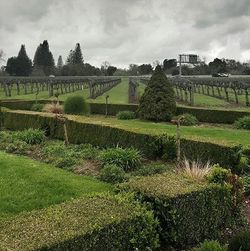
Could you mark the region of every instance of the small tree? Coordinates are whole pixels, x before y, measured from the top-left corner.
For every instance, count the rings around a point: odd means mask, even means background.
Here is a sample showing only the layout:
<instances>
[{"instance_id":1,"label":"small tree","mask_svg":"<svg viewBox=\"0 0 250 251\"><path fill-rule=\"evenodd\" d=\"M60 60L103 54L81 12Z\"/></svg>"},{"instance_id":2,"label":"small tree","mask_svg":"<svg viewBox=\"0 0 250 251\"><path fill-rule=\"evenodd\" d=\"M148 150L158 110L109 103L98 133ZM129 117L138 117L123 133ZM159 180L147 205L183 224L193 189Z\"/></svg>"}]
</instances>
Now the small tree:
<instances>
[{"instance_id":1,"label":"small tree","mask_svg":"<svg viewBox=\"0 0 250 251\"><path fill-rule=\"evenodd\" d=\"M175 113L176 109L176 103L174 91L172 84L168 80L166 76L162 70L161 66L157 66L145 90L145 91L140 100L138 111L138 114L141 119L147 119L157 121L170 121Z\"/></svg>"}]
</instances>

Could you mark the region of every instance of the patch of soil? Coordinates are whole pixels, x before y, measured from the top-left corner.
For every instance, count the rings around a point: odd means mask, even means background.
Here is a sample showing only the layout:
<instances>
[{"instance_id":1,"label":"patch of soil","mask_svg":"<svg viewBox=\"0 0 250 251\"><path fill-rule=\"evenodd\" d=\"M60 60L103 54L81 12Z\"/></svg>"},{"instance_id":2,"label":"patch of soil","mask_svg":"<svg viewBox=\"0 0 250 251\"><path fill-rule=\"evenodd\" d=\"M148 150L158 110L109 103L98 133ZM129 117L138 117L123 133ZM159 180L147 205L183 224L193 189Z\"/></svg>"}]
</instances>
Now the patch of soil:
<instances>
[{"instance_id":1,"label":"patch of soil","mask_svg":"<svg viewBox=\"0 0 250 251\"><path fill-rule=\"evenodd\" d=\"M73 171L75 174L82 175L91 175L96 176L99 172L101 168L101 166L99 162L98 161L90 160L85 160L83 164L75 166L73 169Z\"/></svg>"}]
</instances>

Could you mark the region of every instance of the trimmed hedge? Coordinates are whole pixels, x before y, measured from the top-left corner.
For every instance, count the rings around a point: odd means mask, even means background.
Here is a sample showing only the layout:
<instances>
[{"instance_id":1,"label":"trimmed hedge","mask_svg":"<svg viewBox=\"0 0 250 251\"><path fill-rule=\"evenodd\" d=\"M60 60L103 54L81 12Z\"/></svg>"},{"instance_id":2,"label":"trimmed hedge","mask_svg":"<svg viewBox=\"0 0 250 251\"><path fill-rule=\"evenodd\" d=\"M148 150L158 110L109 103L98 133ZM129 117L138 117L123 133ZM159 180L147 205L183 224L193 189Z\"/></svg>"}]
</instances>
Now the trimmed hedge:
<instances>
[{"instance_id":1,"label":"trimmed hedge","mask_svg":"<svg viewBox=\"0 0 250 251\"><path fill-rule=\"evenodd\" d=\"M153 216L152 212L137 204L127 201L129 200L120 196L113 197L107 196L102 196L82 198L44 209L19 215L11 219L0 223L0 236L1 250L19 250L17 251L40 250L61 251L65 250L86 251L95 251L102 250L106 251L115 250L146 250L155 250L158 246L158 236L156 231L157 223Z\"/></svg>"},{"instance_id":2,"label":"trimmed hedge","mask_svg":"<svg viewBox=\"0 0 250 251\"><path fill-rule=\"evenodd\" d=\"M79 122L72 120L68 120L66 123L68 130L69 141L74 144L87 143L97 146L104 147L116 147L117 145L121 147L133 147L140 150L143 154L152 159L164 157L170 159L174 159L176 154L175 147L175 141L172 136L162 135L153 135L140 133L104 125ZM53 115L46 113L42 113L23 111L6 111L4 114L4 128L12 130L22 130L30 128L45 130L47 136L59 139L63 139L64 134L62 125L57 121ZM207 142L203 142L186 139L181 139L182 152L189 159L209 160L214 163L218 163L223 166L228 167L235 167L240 161L239 156L235 153L239 150L235 147L226 146Z\"/></svg>"},{"instance_id":3,"label":"trimmed hedge","mask_svg":"<svg viewBox=\"0 0 250 251\"><path fill-rule=\"evenodd\" d=\"M205 183L199 183L172 172L132 180L119 186L121 190L127 190L135 192L142 201L150 204L160 222L161 230L160 234L161 240L165 245L173 245L179 248L185 248L189 245L193 245L207 239L217 238L221 230L230 225L234 218L233 211L233 198L230 186L209 185Z\"/></svg>"},{"instance_id":4,"label":"trimmed hedge","mask_svg":"<svg viewBox=\"0 0 250 251\"><path fill-rule=\"evenodd\" d=\"M200 122L215 123L233 124L236 120L242 117L250 115L250 112L227 110L212 109L204 108L189 107L181 106L177 106L176 114L179 115L186 113L189 113L195 116ZM35 101L17 100L4 100L0 103L5 107L11 109L26 110L30 110L32 105L35 104ZM108 104L108 114L114 116L121 111L131 111L136 112L138 108L138 104ZM99 103L89 103L91 112L93 114L106 114L106 108L105 104ZM39 100L36 102L44 104L51 102L51 100Z\"/></svg>"}]
</instances>

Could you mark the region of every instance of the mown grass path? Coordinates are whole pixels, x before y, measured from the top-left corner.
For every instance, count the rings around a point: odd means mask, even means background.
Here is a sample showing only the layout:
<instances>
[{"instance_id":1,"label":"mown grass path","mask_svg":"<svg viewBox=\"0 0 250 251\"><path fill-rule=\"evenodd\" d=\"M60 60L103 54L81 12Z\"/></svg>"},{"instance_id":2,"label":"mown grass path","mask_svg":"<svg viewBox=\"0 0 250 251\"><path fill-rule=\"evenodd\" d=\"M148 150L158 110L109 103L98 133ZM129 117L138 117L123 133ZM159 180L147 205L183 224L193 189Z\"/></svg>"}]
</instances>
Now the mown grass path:
<instances>
[{"instance_id":1,"label":"mown grass path","mask_svg":"<svg viewBox=\"0 0 250 251\"><path fill-rule=\"evenodd\" d=\"M74 198L93 193L111 191L112 187L105 183L100 182L90 177L78 176L70 172L62 170L46 164L25 157L8 154L0 151L0 219L2 218L9 217L24 211L29 211L46 207L50 205L59 203Z\"/></svg>"}]
</instances>

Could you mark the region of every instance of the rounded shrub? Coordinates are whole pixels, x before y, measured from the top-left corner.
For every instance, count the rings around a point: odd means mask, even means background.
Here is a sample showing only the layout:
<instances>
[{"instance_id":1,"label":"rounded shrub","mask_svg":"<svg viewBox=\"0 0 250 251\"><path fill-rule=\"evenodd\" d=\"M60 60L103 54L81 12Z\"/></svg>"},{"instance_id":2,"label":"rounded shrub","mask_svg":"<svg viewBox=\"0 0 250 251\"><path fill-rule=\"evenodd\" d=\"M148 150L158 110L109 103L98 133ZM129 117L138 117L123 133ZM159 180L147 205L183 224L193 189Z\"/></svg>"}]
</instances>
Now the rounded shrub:
<instances>
[{"instance_id":1,"label":"rounded shrub","mask_svg":"<svg viewBox=\"0 0 250 251\"><path fill-rule=\"evenodd\" d=\"M228 248L229 251L249 251L250 249L250 229L248 229L236 235L230 240Z\"/></svg>"},{"instance_id":2,"label":"rounded shrub","mask_svg":"<svg viewBox=\"0 0 250 251\"><path fill-rule=\"evenodd\" d=\"M99 174L99 179L105 182L112 183L112 184L119 183L120 183L126 180L126 174L124 170L120 167L114 164L106 164L101 170Z\"/></svg>"},{"instance_id":3,"label":"rounded shrub","mask_svg":"<svg viewBox=\"0 0 250 251\"><path fill-rule=\"evenodd\" d=\"M237 129L245 129L250 130L250 116L245 116L241 118L240 118L237 120L236 120L234 124Z\"/></svg>"},{"instance_id":4,"label":"rounded shrub","mask_svg":"<svg viewBox=\"0 0 250 251\"><path fill-rule=\"evenodd\" d=\"M141 156L139 151L133 148L127 148L125 149L117 147L118 148L111 148L103 150L100 154L99 158L103 166L107 164L114 164L121 168L125 171L135 170L141 166Z\"/></svg>"},{"instance_id":5,"label":"rounded shrub","mask_svg":"<svg viewBox=\"0 0 250 251\"><path fill-rule=\"evenodd\" d=\"M200 122L198 120L194 115L186 113L187 114L184 114L177 116L177 119L180 119L180 124L186 126L191 126L196 125Z\"/></svg>"},{"instance_id":6,"label":"rounded shrub","mask_svg":"<svg viewBox=\"0 0 250 251\"><path fill-rule=\"evenodd\" d=\"M151 120L156 121L170 121L174 115L176 111L176 102L175 95L173 87L171 83L167 78L161 67L157 66L141 98L139 103L138 112L139 118Z\"/></svg>"},{"instance_id":7,"label":"rounded shrub","mask_svg":"<svg viewBox=\"0 0 250 251\"><path fill-rule=\"evenodd\" d=\"M217 241L211 241L205 240L204 242L199 245L200 246L193 250L196 251L227 251L227 247L225 246L219 245L221 244Z\"/></svg>"},{"instance_id":8,"label":"rounded shrub","mask_svg":"<svg viewBox=\"0 0 250 251\"><path fill-rule=\"evenodd\" d=\"M33 104L31 107L31 111L33 111L42 112L44 105L42 104L36 103L38 104Z\"/></svg>"},{"instance_id":9,"label":"rounded shrub","mask_svg":"<svg viewBox=\"0 0 250 251\"><path fill-rule=\"evenodd\" d=\"M81 115L88 114L89 112L89 106L86 102L84 98L80 96L72 96L67 98L64 104L64 112L67 114Z\"/></svg>"},{"instance_id":10,"label":"rounded shrub","mask_svg":"<svg viewBox=\"0 0 250 251\"><path fill-rule=\"evenodd\" d=\"M226 169L221 167L218 164L213 166L211 171L209 175L208 174L207 179L210 183L225 184L228 180L230 175L230 171Z\"/></svg>"},{"instance_id":11,"label":"rounded shrub","mask_svg":"<svg viewBox=\"0 0 250 251\"><path fill-rule=\"evenodd\" d=\"M116 119L124 120L128 120L135 119L136 117L135 113L131 111L121 111L119 112L118 112L116 116L118 118Z\"/></svg>"}]
</instances>

